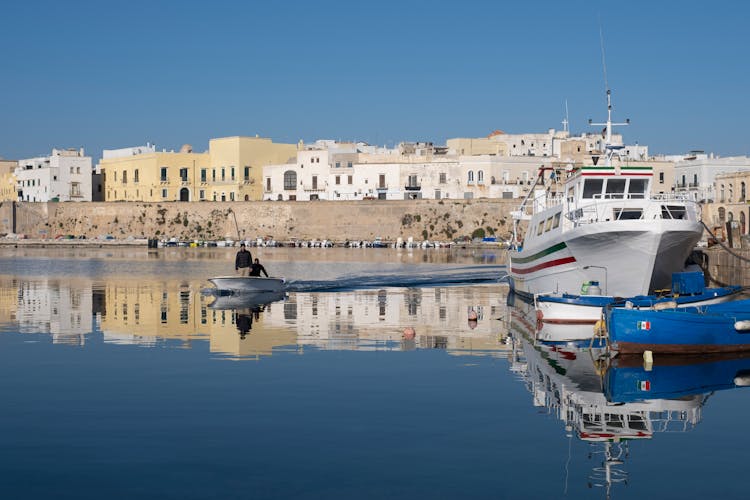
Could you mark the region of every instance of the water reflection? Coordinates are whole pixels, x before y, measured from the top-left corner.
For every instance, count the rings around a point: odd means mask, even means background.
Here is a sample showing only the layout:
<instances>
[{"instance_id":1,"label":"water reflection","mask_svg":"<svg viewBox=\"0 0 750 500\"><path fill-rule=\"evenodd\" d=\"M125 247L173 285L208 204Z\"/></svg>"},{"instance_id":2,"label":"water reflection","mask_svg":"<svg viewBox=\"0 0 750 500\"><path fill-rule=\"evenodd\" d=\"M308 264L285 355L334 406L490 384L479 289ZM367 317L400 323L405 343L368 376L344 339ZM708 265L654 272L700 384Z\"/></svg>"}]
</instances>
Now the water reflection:
<instances>
[{"instance_id":1,"label":"water reflection","mask_svg":"<svg viewBox=\"0 0 750 500\"><path fill-rule=\"evenodd\" d=\"M523 382L532 396L533 404L563 422L566 436L588 444L587 456L593 462L585 479L590 487L601 487L609 499L615 486L625 486L629 479L626 460L630 458L629 442L651 440L657 433L690 431L701 421L703 408L713 391L750 385L750 358L746 355L699 357L658 357L653 366L644 366L642 357L618 357L611 359L600 349L538 340L539 330L523 310L509 308L509 342L511 346L511 369Z\"/></svg>"},{"instance_id":2,"label":"water reflection","mask_svg":"<svg viewBox=\"0 0 750 500\"><path fill-rule=\"evenodd\" d=\"M100 281L66 278L27 279L15 276L0 278L0 330L27 333L49 333L55 343L84 344L94 338L112 344L190 348L196 342L208 342L210 352L224 357L242 359L271 355L276 350L291 350L301 353L307 348L330 350L386 350L443 349L451 353L496 356L507 348L498 338L502 330L501 313L505 299L502 289L496 286L361 289L344 292L295 292L275 294L218 295L206 292L206 281L186 279L150 279L122 278Z\"/></svg>"}]
</instances>

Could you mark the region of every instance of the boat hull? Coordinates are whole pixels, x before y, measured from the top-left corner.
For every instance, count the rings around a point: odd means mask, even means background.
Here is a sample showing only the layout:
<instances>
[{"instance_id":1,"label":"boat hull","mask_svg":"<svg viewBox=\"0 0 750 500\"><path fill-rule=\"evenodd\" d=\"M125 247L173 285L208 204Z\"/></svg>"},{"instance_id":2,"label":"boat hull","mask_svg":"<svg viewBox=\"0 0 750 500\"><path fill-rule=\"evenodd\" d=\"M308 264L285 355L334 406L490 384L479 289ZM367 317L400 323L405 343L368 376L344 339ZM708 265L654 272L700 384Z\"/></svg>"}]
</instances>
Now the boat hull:
<instances>
[{"instance_id":1,"label":"boat hull","mask_svg":"<svg viewBox=\"0 0 750 500\"><path fill-rule=\"evenodd\" d=\"M750 321L750 298L711 306L664 310L646 310L615 308L608 308L606 312L606 326L611 348L621 354L639 354L648 350L654 353L699 354L750 351L750 330L737 329L738 321Z\"/></svg>"},{"instance_id":2,"label":"boat hull","mask_svg":"<svg viewBox=\"0 0 750 500\"><path fill-rule=\"evenodd\" d=\"M555 296L538 296L536 302L537 309L541 312L542 320L546 323L579 324L593 324L602 318L603 308L618 301L624 302L624 300L609 296L585 296L565 295L561 297ZM627 299L636 307L651 307L655 305L673 301L679 307L690 307L710 305L726 302L738 298L742 290L738 285L729 287L710 288L701 293L690 295L642 296Z\"/></svg>"},{"instance_id":3,"label":"boat hull","mask_svg":"<svg viewBox=\"0 0 750 500\"><path fill-rule=\"evenodd\" d=\"M599 281L606 295L626 297L649 294L658 289L669 288L672 274L683 270L685 261L701 237L703 227L699 222L683 220L659 220L651 221L636 220L595 223L582 225L540 241L545 242L532 247L524 247L522 251L509 253L510 284L515 292L527 296L555 293L579 294L583 283L594 280Z\"/></svg>"},{"instance_id":4,"label":"boat hull","mask_svg":"<svg viewBox=\"0 0 750 500\"><path fill-rule=\"evenodd\" d=\"M284 290L285 286L285 278L262 277L224 276L221 277L215 277L208 279L218 290L227 290L235 292L280 292Z\"/></svg>"}]
</instances>

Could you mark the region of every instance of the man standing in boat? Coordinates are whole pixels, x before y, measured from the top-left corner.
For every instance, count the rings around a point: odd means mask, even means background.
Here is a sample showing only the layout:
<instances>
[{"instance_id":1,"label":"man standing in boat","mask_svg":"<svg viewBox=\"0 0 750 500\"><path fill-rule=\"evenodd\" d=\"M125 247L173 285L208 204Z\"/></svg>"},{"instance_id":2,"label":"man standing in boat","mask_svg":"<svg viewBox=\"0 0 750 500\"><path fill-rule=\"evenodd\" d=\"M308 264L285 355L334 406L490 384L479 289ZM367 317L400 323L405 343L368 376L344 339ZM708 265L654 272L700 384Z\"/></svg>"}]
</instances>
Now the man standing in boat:
<instances>
[{"instance_id":1,"label":"man standing in boat","mask_svg":"<svg viewBox=\"0 0 750 500\"><path fill-rule=\"evenodd\" d=\"M263 265L259 263L259 259L255 258L253 263L251 267L250 274L248 275L253 276L259 277L261 276L261 272L266 276L264 277L268 277L268 275Z\"/></svg>"},{"instance_id":2,"label":"man standing in boat","mask_svg":"<svg viewBox=\"0 0 750 500\"><path fill-rule=\"evenodd\" d=\"M242 276L248 276L250 272L252 263L252 257L251 253L247 250L244 242L240 244L240 249L236 255L235 264L235 270Z\"/></svg>"}]
</instances>

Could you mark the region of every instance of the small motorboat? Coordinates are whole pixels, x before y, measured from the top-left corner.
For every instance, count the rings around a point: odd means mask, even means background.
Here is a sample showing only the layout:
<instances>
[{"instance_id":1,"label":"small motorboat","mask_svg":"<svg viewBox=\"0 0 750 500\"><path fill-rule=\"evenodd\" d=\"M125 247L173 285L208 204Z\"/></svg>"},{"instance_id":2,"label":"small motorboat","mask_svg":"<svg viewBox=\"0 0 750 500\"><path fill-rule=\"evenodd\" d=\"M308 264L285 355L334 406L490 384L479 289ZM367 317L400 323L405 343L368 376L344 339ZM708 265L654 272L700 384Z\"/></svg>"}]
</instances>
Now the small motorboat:
<instances>
[{"instance_id":1,"label":"small motorboat","mask_svg":"<svg viewBox=\"0 0 750 500\"><path fill-rule=\"evenodd\" d=\"M673 304L663 304L647 309L641 309L627 305L623 308L608 306L605 313L605 326L611 348L621 354L640 354L645 352L678 354L703 354L729 352L750 351L750 298L704 306L678 308Z\"/></svg>"},{"instance_id":2,"label":"small motorboat","mask_svg":"<svg viewBox=\"0 0 750 500\"><path fill-rule=\"evenodd\" d=\"M284 278L274 277L236 276L221 276L207 279L219 290L225 290L244 293L249 292L280 292L284 290L286 282Z\"/></svg>"}]
</instances>

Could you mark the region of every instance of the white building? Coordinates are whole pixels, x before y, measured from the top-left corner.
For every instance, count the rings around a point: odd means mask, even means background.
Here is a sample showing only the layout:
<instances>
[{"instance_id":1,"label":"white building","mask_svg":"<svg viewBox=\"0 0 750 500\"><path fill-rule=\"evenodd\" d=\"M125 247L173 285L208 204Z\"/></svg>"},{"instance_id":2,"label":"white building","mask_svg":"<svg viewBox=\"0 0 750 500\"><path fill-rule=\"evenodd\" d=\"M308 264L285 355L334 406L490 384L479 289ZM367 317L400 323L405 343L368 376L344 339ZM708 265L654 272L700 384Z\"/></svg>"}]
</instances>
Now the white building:
<instances>
[{"instance_id":1,"label":"white building","mask_svg":"<svg viewBox=\"0 0 750 500\"><path fill-rule=\"evenodd\" d=\"M685 156L676 158L674 180L676 192L686 193L692 199L698 201L716 201L715 184L715 179L718 174L732 173L750 171L750 160L747 156L735 157L720 157L700 151L694 151Z\"/></svg>"},{"instance_id":2,"label":"white building","mask_svg":"<svg viewBox=\"0 0 750 500\"><path fill-rule=\"evenodd\" d=\"M50 156L19 160L15 171L19 201L36 202L61 201L92 201L92 162L91 157L85 156L83 148L79 149L53 149Z\"/></svg>"}]
</instances>

